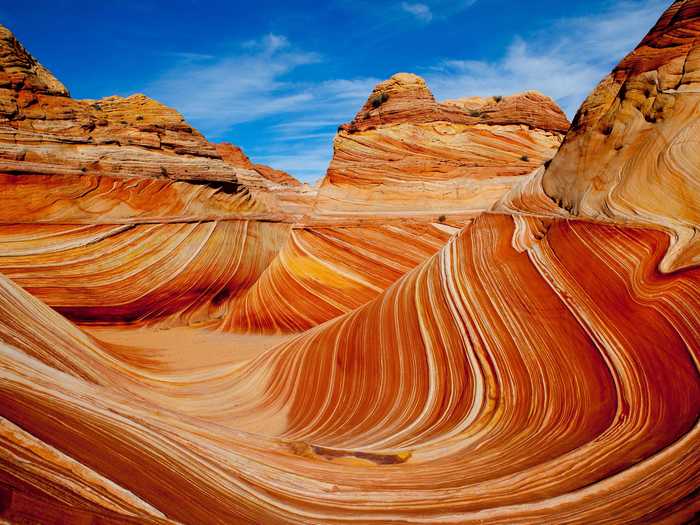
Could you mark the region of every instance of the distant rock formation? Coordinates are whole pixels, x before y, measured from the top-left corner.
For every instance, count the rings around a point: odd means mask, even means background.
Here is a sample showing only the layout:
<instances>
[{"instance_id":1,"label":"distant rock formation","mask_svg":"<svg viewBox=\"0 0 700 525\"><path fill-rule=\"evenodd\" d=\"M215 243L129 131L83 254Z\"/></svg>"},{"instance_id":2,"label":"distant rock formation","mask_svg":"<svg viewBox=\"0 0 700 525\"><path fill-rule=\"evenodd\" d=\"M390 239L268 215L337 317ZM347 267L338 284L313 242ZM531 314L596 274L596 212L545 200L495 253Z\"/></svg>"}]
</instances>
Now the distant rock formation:
<instances>
[{"instance_id":1,"label":"distant rock formation","mask_svg":"<svg viewBox=\"0 0 700 525\"><path fill-rule=\"evenodd\" d=\"M422 79L416 75L401 73L377 85L353 121L340 127L334 143L334 154L326 176L321 185L314 216L358 217L375 215L436 216L442 214L473 214L487 209L518 180L554 156L569 125L565 115L551 99L534 92L506 97L476 98L437 102Z\"/></svg>"},{"instance_id":2,"label":"distant rock formation","mask_svg":"<svg viewBox=\"0 0 700 525\"><path fill-rule=\"evenodd\" d=\"M67 221L112 223L151 220L204 220L268 216L283 221L288 213L303 214L313 201L308 191L290 208L268 191L267 182L298 188L302 185L289 175L265 166L253 165L239 148L231 145L218 147L209 142L176 111L143 95L87 100L73 100L64 86L25 50L8 29L0 26L0 194L0 222L32 221L51 222ZM258 196L253 188L264 188ZM287 194L286 201L296 201Z\"/></svg>"},{"instance_id":3,"label":"distant rock formation","mask_svg":"<svg viewBox=\"0 0 700 525\"><path fill-rule=\"evenodd\" d=\"M263 177L273 183L298 187L302 185L297 179L285 172L263 164L254 164L239 146L228 143L221 143L216 146L218 152L224 160L234 165L239 166L248 170L253 170L259 173Z\"/></svg>"}]
</instances>

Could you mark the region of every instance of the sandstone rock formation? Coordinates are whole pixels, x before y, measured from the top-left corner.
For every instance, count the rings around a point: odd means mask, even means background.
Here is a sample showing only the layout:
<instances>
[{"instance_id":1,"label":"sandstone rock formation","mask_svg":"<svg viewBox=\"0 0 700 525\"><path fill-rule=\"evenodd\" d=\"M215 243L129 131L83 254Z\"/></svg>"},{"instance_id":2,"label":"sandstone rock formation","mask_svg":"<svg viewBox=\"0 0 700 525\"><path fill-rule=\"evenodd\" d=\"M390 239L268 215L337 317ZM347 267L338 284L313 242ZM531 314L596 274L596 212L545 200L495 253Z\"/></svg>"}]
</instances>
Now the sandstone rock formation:
<instances>
[{"instance_id":1,"label":"sandstone rock formation","mask_svg":"<svg viewBox=\"0 0 700 525\"><path fill-rule=\"evenodd\" d=\"M256 282L230 306L222 328L231 332L284 333L303 331L355 309L373 299L406 273L437 252L459 228L442 224L408 222L404 224L324 227L293 227L287 241L275 258Z\"/></svg>"},{"instance_id":2,"label":"sandstone rock formation","mask_svg":"<svg viewBox=\"0 0 700 525\"><path fill-rule=\"evenodd\" d=\"M0 273L10 278L40 299L75 321L97 323L127 323L166 320L170 323L182 324L212 321L226 314L229 302L255 283L284 244L290 229L289 224L257 221L231 220L219 221L124 225L120 224L58 225L0 225Z\"/></svg>"},{"instance_id":3,"label":"sandstone rock formation","mask_svg":"<svg viewBox=\"0 0 700 525\"><path fill-rule=\"evenodd\" d=\"M545 193L570 215L594 220L665 228L674 235L673 246L660 266L664 272L700 263L700 118L697 111L700 101L700 50L697 45L698 7L694 1L674 3L636 49L625 58L601 83L581 107L560 151L542 177L541 186Z\"/></svg>"},{"instance_id":4,"label":"sandstone rock formation","mask_svg":"<svg viewBox=\"0 0 700 525\"><path fill-rule=\"evenodd\" d=\"M520 179L489 211L463 223L379 217L333 224L328 201L325 225L317 216L305 224L252 219L237 208L227 220L142 224L36 224L42 216L0 230L0 519L15 522L343 524L347 523L531 524L550 523L695 523L700 509L700 267L680 232L696 229L693 151L679 136L692 145L699 106L691 111L692 89L676 88L672 109L664 104L664 141L629 107L607 97L608 78L587 101L555 160ZM611 76L691 71L700 45L700 0L677 0L636 51ZM120 297L115 282L127 297L124 310L135 319L160 308L168 315L156 328L116 326ZM598 120L610 110L615 127L629 124L629 134L615 136L626 144L618 151L599 135ZM219 330L165 329L171 317L211 324L220 315ZM76 326L61 314L80 320L97 312L110 326ZM514 102L467 99L443 105L455 109ZM300 331L291 335L241 335L230 332ZM629 182L638 190L627 194L616 188ZM395 114L412 110L398 99ZM215 291L227 290L223 307ZM679 70L677 56L690 57ZM623 163L609 149L628 156Z\"/></svg>"},{"instance_id":5,"label":"sandstone rock formation","mask_svg":"<svg viewBox=\"0 0 700 525\"><path fill-rule=\"evenodd\" d=\"M353 121L340 127L334 143L334 156L320 190L314 212L317 217L349 217L386 215L411 216L469 214L487 209L519 179L553 157L569 125L565 116L552 100L533 92L507 97L475 98L437 103L421 77L408 74L398 74L376 87Z\"/></svg>"},{"instance_id":6,"label":"sandstone rock formation","mask_svg":"<svg viewBox=\"0 0 700 525\"><path fill-rule=\"evenodd\" d=\"M22 47L6 28L0 29L0 222L88 222L115 223L119 222L205 220L256 217L262 216L283 219L287 211L267 188L268 178L275 184L300 186L298 182L285 174L266 168L253 166L240 151L241 162L231 162L229 152L210 143L175 111L145 96L110 97L100 100L77 100L70 98L66 89ZM254 185L262 185L266 190L257 193L262 203L251 194ZM301 198L309 208L312 197L306 195ZM32 199L24 198L23 193L32 194Z\"/></svg>"},{"instance_id":7,"label":"sandstone rock formation","mask_svg":"<svg viewBox=\"0 0 700 525\"><path fill-rule=\"evenodd\" d=\"M245 169L255 171L263 177L273 183L297 187L302 185L299 181L287 173L262 164L254 164L243 151L240 147L230 143L221 143L216 145L217 151L225 161L236 166L239 166Z\"/></svg>"}]
</instances>

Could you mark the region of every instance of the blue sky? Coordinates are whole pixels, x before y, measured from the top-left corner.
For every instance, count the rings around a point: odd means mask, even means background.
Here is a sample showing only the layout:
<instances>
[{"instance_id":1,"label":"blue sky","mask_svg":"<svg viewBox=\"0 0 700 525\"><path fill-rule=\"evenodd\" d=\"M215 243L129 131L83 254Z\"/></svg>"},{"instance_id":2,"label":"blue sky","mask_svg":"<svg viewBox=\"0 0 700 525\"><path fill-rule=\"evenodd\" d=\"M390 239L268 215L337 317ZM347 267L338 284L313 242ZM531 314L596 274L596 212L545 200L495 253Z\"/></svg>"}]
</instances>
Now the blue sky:
<instances>
[{"instance_id":1,"label":"blue sky","mask_svg":"<svg viewBox=\"0 0 700 525\"><path fill-rule=\"evenodd\" d=\"M402 70L424 76L438 100L476 95L504 95L535 88L556 99L571 118L582 100L619 59L637 44L672 0L568 0L524 2L517 0L349 0L309 1L259 0L255 2L187 0L93 1L35 0L0 6L0 18L44 65L51 69L77 99L143 92L177 109L212 141L231 141L241 146L255 160L286 170L303 180L313 181L323 176L332 152L332 138L339 124L351 120L376 83Z\"/></svg>"}]
</instances>

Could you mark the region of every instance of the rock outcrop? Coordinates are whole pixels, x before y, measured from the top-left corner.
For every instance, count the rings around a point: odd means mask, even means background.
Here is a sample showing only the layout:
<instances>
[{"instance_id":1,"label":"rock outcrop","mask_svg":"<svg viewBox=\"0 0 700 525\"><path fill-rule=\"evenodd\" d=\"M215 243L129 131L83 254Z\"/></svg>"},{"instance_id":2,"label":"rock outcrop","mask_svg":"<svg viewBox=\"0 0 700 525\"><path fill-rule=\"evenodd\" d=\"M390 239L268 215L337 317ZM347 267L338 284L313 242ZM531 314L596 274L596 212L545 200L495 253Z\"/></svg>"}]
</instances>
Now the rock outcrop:
<instances>
[{"instance_id":1,"label":"rock outcrop","mask_svg":"<svg viewBox=\"0 0 700 525\"><path fill-rule=\"evenodd\" d=\"M267 191L266 183L301 186L289 176L266 167L255 168L240 150L232 162L233 146L228 151L210 143L176 111L143 95L87 100L72 100L64 86L32 57L5 27L0 27L0 222L122 222L236 219L264 216L283 221L288 210ZM256 185L266 187L257 200L250 187ZM310 196L304 195L305 205L310 206ZM249 185L240 182L245 178Z\"/></svg>"},{"instance_id":2,"label":"rock outcrop","mask_svg":"<svg viewBox=\"0 0 700 525\"><path fill-rule=\"evenodd\" d=\"M515 184L517 180L553 157L569 124L565 116L552 100L537 93L530 92L508 97L474 98L437 103L421 77L408 74L398 74L376 87L353 121L340 127L334 143L334 156L321 186L314 212L315 217L410 216L468 215L487 209Z\"/></svg>"},{"instance_id":3,"label":"rock outcrop","mask_svg":"<svg viewBox=\"0 0 700 525\"><path fill-rule=\"evenodd\" d=\"M635 224L665 228L674 234L673 245L660 265L664 272L700 263L700 114L700 48L698 44L700 13L696 2L680 1L674 3L636 49L630 54L604 79L579 110L560 152L542 177L541 184L545 194L570 215L600 221Z\"/></svg>"}]
</instances>

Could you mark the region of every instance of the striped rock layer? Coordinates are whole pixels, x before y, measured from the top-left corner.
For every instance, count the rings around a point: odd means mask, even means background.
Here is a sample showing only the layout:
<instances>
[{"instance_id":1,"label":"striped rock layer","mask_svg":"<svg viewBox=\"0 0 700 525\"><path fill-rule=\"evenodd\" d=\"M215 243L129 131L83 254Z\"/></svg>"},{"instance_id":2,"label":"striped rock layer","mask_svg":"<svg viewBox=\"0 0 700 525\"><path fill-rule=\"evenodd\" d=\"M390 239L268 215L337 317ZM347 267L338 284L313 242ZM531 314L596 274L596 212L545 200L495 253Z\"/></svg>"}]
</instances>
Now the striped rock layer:
<instances>
[{"instance_id":1,"label":"striped rock layer","mask_svg":"<svg viewBox=\"0 0 700 525\"><path fill-rule=\"evenodd\" d=\"M483 211L512 187L516 181L554 156L569 125L565 116L552 100L536 92L487 99L475 98L437 103L421 77L402 73L378 85L352 122L341 126L334 142L334 154L326 176L321 185L313 214L318 217L407 216L467 215Z\"/></svg>"},{"instance_id":2,"label":"striped rock layer","mask_svg":"<svg viewBox=\"0 0 700 525\"><path fill-rule=\"evenodd\" d=\"M409 523L595 523L614 513L617 523L687 522L700 507L697 497L700 384L697 367L700 333L698 322L700 272L692 269L671 277L656 270L669 241L665 233L579 222L485 215L463 230L436 255L365 306L270 349L254 360L237 363L231 356L206 369L175 372L142 354L122 352L96 342L8 280L2 280L1 413L6 420L2 449L11 467L2 479L24 496L97 513L117 512L147 521L282 523L402 522Z\"/></svg>"},{"instance_id":3,"label":"striped rock layer","mask_svg":"<svg viewBox=\"0 0 700 525\"><path fill-rule=\"evenodd\" d=\"M674 245L661 265L664 272L700 263L700 114L700 47L697 42L700 31L700 6L694 1L678 1L672 5L638 47L623 60L601 83L581 107L561 150L544 175L542 182L545 193L573 215L592 219L662 226L673 233Z\"/></svg>"},{"instance_id":4,"label":"striped rock layer","mask_svg":"<svg viewBox=\"0 0 700 525\"><path fill-rule=\"evenodd\" d=\"M598 116L588 123L585 108L605 89L606 79L585 105L556 158L486 205L492 210L461 222L371 219L364 222L294 224L239 216L213 220L37 224L41 218L1 227L0 240L0 518L10 522L338 524L347 523L484 524L695 523L700 510L700 274L686 232L699 226L693 215L696 193L675 185L693 182L692 151L681 143L659 156L655 147L682 132L690 143L699 108L687 109L693 90L676 89L678 112L664 109L664 140L630 124L628 160L620 165L596 159L594 144L605 160L607 143L597 135ZM688 58L681 71L692 72L692 57L700 44L700 0L678 0L639 46L615 71L630 75L673 70L678 56ZM13 73L18 79L29 70L43 90L59 90L35 64L22 62ZM410 104L392 94L369 113L394 100L396 113L410 112ZM468 99L443 105L459 108L509 102ZM160 321L157 327L119 325L140 319ZM117 318L121 293L132 318ZM77 326L65 317L96 323L107 314L102 326ZM640 191L620 198L626 180ZM667 193L654 186L654 176L664 177ZM616 128L621 120L628 109L612 112Z\"/></svg>"}]
</instances>

